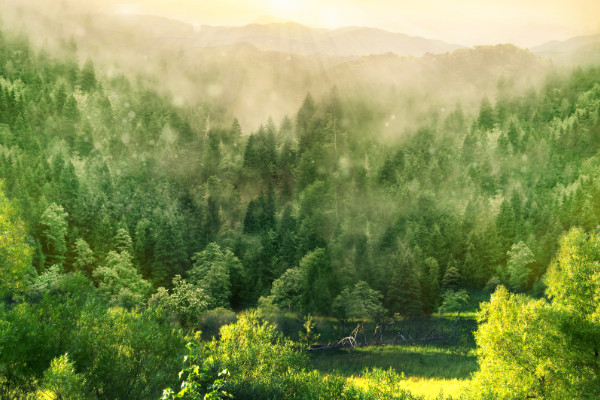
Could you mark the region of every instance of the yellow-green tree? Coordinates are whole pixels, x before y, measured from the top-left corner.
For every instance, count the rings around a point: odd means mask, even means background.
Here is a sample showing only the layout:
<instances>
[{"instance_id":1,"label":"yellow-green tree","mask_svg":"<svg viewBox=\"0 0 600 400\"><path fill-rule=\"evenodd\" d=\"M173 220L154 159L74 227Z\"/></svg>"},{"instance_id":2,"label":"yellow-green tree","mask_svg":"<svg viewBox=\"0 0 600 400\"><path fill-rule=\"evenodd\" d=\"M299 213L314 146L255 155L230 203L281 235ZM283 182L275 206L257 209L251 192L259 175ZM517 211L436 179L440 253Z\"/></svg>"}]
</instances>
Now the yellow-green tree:
<instances>
[{"instance_id":1,"label":"yellow-green tree","mask_svg":"<svg viewBox=\"0 0 600 400\"><path fill-rule=\"evenodd\" d=\"M478 317L479 327L475 335L477 343L480 368L474 379L473 396L477 398L512 399L532 398L549 399L583 398L587 399L600 398L600 285L600 235L588 234L580 229L573 229L562 238L560 249L547 274L547 295L550 301L544 299L534 300L523 294L512 294L501 285L487 303L483 303Z\"/></svg>"},{"instance_id":2,"label":"yellow-green tree","mask_svg":"<svg viewBox=\"0 0 600 400\"><path fill-rule=\"evenodd\" d=\"M26 243L26 231L23 223L18 214L16 207L9 201L1 190L2 186L0 184L0 297L9 297L23 291L26 285L26 279L31 270L31 266L32 248Z\"/></svg>"}]
</instances>

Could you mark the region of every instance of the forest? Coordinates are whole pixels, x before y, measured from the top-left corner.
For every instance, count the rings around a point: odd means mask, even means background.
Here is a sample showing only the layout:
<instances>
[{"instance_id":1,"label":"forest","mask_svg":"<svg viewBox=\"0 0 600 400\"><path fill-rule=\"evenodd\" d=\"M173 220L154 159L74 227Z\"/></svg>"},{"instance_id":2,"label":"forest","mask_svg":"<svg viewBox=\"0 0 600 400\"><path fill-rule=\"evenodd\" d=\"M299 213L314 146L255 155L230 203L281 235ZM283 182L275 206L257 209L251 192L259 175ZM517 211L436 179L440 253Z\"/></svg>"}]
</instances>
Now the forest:
<instances>
[{"instance_id":1,"label":"forest","mask_svg":"<svg viewBox=\"0 0 600 400\"><path fill-rule=\"evenodd\" d=\"M314 369L309 345L321 343L314 321L325 321L336 329L327 343L350 335L356 325L366 321L380 327L390 322L460 312L483 295L470 351L478 363L463 392L438 398L493 399L591 399L600 397L600 123L600 67L546 68L542 82L523 89L511 75L492 82L494 96L484 95L463 107L459 100L446 108L422 108L393 139L385 128L401 117L381 110L376 103L332 86L322 93L306 93L294 113L277 120L268 117L256 128L243 129L240 122L176 103L150 79L106 72L90 58L82 58L75 44L65 40L58 56L31 45L27 36L6 30L0 33L0 393L2 399L285 399L411 399L420 397L402 387L403 371L383 368L365 369L361 383ZM528 53L507 44L445 54L444 62L509 55L529 59ZM301 326L299 335L281 326L285 315Z\"/></svg>"}]
</instances>

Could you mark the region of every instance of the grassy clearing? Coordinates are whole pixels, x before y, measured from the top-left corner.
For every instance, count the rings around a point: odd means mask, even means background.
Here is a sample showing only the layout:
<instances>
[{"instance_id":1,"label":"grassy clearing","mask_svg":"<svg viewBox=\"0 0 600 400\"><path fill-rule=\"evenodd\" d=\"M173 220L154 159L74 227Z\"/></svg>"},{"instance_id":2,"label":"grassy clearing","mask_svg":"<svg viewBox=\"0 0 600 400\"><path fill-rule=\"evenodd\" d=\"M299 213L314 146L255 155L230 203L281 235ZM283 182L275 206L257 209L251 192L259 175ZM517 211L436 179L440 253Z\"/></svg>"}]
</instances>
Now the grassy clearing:
<instances>
[{"instance_id":1,"label":"grassy clearing","mask_svg":"<svg viewBox=\"0 0 600 400\"><path fill-rule=\"evenodd\" d=\"M471 305L461 313L461 339L456 343L440 343L375 346L367 346L354 349L330 350L311 352L310 359L313 367L322 373L343 376L359 386L366 384L364 376L365 368L380 368L386 370L390 368L406 377L401 385L412 393L425 399L458 398L469 384L471 376L478 368L475 352L475 344L472 333L476 328L476 312L481 301L487 301L490 294L482 292L471 293ZM441 323L449 328L455 322L456 314L448 314L441 318ZM399 325L390 329L389 335L401 327Z\"/></svg>"},{"instance_id":2,"label":"grassy clearing","mask_svg":"<svg viewBox=\"0 0 600 400\"><path fill-rule=\"evenodd\" d=\"M468 379L434 379L408 378L401 385L414 395L419 396L426 400L435 400L448 397L457 398L462 394L471 381Z\"/></svg>"},{"instance_id":3,"label":"grassy clearing","mask_svg":"<svg viewBox=\"0 0 600 400\"><path fill-rule=\"evenodd\" d=\"M471 374L477 370L477 363L474 350L456 346L449 348L430 346L407 345L403 346L396 345L392 346L374 346L359 348L351 351L345 350L314 352L309 356L313 367L322 373L343 376L347 377L354 384L360 386L365 384L363 374L366 368L376 368L387 369L392 368L395 372L404 374L405 378L401 386L415 395L428 399L439 399L440 394L457 398L469 382Z\"/></svg>"},{"instance_id":4,"label":"grassy clearing","mask_svg":"<svg viewBox=\"0 0 600 400\"><path fill-rule=\"evenodd\" d=\"M376 346L368 346L351 349L322 350L309 353L312 368L324 374L344 377L357 386L366 386L365 369L379 368L385 370L391 369L405 377L401 385L412 393L425 399L458 398L460 394L469 383L471 376L478 368L475 352L475 344L472 332L477 328L476 315L480 302L489 300L489 293L482 291L471 291L470 296L470 305L460 313L460 338L455 342L437 342ZM421 337L434 327L448 333L452 331L457 319L457 313L449 313L442 316L436 315L415 320L401 319L387 326L383 336L383 340L391 340L401 331L405 333L410 326L409 334ZM335 343L342 337L349 335L357 324L347 320L345 324L333 318L316 317L316 331L319 335L316 343ZM296 313L280 312L271 315L269 319L287 336L297 340L299 331L303 329L302 320ZM376 325L373 321L365 324L365 332L357 337L358 341L363 341L363 335L370 341Z\"/></svg>"},{"instance_id":5,"label":"grassy clearing","mask_svg":"<svg viewBox=\"0 0 600 400\"><path fill-rule=\"evenodd\" d=\"M473 350L461 350L429 346L410 345L410 346L391 345L389 346L371 346L350 350L338 350L315 352L311 353L311 361L314 368L324 373L348 376L360 375L367 368L393 369L398 373L404 373L406 377L433 379L467 379L477 368L477 361Z\"/></svg>"}]
</instances>

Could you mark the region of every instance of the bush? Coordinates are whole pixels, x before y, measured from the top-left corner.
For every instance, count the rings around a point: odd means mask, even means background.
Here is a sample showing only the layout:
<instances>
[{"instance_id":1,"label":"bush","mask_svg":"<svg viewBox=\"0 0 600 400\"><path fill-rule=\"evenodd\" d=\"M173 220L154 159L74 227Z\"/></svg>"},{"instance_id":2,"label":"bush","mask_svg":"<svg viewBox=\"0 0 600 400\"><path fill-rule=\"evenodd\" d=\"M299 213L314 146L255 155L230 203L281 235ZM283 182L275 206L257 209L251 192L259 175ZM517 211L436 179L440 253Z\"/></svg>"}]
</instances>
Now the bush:
<instances>
[{"instance_id":1,"label":"bush","mask_svg":"<svg viewBox=\"0 0 600 400\"><path fill-rule=\"evenodd\" d=\"M154 308L161 309L169 316L173 319L179 322L181 326L189 328L197 326L200 321L202 313L206 310L209 302L208 297L203 290L195 285L188 283L177 274L173 280L173 288L170 294L166 289L161 287L149 300L148 305Z\"/></svg>"},{"instance_id":2,"label":"bush","mask_svg":"<svg viewBox=\"0 0 600 400\"><path fill-rule=\"evenodd\" d=\"M86 381L82 374L76 373L73 362L69 360L68 353L53 359L48 370L44 373L44 377L42 383L42 387L47 394L47 398L52 399L74 400L95 399L94 393L86 390Z\"/></svg>"},{"instance_id":3,"label":"bush","mask_svg":"<svg viewBox=\"0 0 600 400\"><path fill-rule=\"evenodd\" d=\"M468 305L469 301L469 296L466 290L462 289L455 292L452 290L448 290L442 295L443 299L442 305L437 309L440 314L452 312L456 312L461 310Z\"/></svg>"},{"instance_id":4,"label":"bush","mask_svg":"<svg viewBox=\"0 0 600 400\"><path fill-rule=\"evenodd\" d=\"M240 316L237 323L223 326L220 330L220 339L211 342L211 349L221 369L226 368L238 379L250 381L266 379L272 376L285 374L290 369L299 369L305 366L307 360L305 355L295 350L294 344L277 331L275 327L259 317L256 311L252 311Z\"/></svg>"},{"instance_id":5,"label":"bush","mask_svg":"<svg viewBox=\"0 0 600 400\"><path fill-rule=\"evenodd\" d=\"M220 307L208 311L203 314L200 319L200 328L204 335L204 336L209 338L218 335L221 328L226 325L235 323L237 318L237 317L234 311Z\"/></svg>"}]
</instances>

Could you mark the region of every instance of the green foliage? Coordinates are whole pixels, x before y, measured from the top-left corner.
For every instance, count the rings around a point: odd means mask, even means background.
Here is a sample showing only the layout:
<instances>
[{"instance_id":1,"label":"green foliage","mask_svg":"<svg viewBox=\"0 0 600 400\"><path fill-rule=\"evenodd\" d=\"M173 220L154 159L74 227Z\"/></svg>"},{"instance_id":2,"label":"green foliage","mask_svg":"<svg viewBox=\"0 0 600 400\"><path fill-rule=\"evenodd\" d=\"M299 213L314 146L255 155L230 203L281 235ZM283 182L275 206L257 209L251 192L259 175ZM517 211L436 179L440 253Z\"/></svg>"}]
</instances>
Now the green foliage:
<instances>
[{"instance_id":1,"label":"green foliage","mask_svg":"<svg viewBox=\"0 0 600 400\"><path fill-rule=\"evenodd\" d=\"M75 242L75 246L74 251L75 255L75 259L73 263L73 267L75 271L79 271L91 277L96 260L93 253L88 244L84 239L78 238Z\"/></svg>"},{"instance_id":2,"label":"green foliage","mask_svg":"<svg viewBox=\"0 0 600 400\"><path fill-rule=\"evenodd\" d=\"M99 399L127 398L133 395L139 398L158 398L163 388L173 382L183 353L185 341L182 334L170 324L152 311L137 312L120 309L112 309L102 316L91 314L82 314L79 321L76 345L70 352L73 360L84 372L89 385L97 394Z\"/></svg>"},{"instance_id":3,"label":"green foliage","mask_svg":"<svg viewBox=\"0 0 600 400\"><path fill-rule=\"evenodd\" d=\"M547 274L546 283L548 287L547 293L553 304L560 310L571 314L589 322L600 323L600 270L599 266L600 256L600 237L596 234L589 234L581 229L573 229L561 239L561 245L557 256L551 265Z\"/></svg>"},{"instance_id":4,"label":"green foliage","mask_svg":"<svg viewBox=\"0 0 600 400\"><path fill-rule=\"evenodd\" d=\"M77 400L92 399L96 398L93 394L87 391L85 378L83 375L76 372L73 362L69 360L68 354L65 354L52 360L49 369L44 372L44 376L41 385L41 390L43 394L42 398L52 400L56 399L73 400Z\"/></svg>"},{"instance_id":5,"label":"green foliage","mask_svg":"<svg viewBox=\"0 0 600 400\"><path fill-rule=\"evenodd\" d=\"M287 310L359 318L380 313L379 300L393 313L410 315L433 312L439 306L441 288L454 290L453 303L463 287L497 286L496 274L514 290L542 293L542 276L555 253L561 232L577 225L593 231L600 219L600 186L598 116L600 70L595 67L557 75L538 88L522 89L508 83L512 75L498 83L496 100L490 102L484 89L478 112L442 111L447 100L393 91L372 103L346 89L341 97L335 89L325 97L307 95L297 115L244 132L229 110L210 100L201 107L180 107L150 79L117 73L104 77L89 59L80 67L75 43L66 43L52 55L34 50L22 36L0 33L0 177L6 197L0 195L0 397L13 398L32 394L52 360L68 352L76 372L84 377L88 390L103 398L153 398L173 380L166 378L178 364L183 343L176 326L191 328L207 319L214 335L219 324L233 319L231 311L204 312L205 307L250 308L261 298ZM515 335L506 339L511 349L525 346L529 359L544 365L542 376L518 366L536 396L542 387L568 387L565 397L597 397L592 388L598 321L594 248L574 234L547 274L549 304L530 305L535 311L521 318L547 324L549 334L558 336L552 363L518 338L532 326L514 327L502 319L519 318L490 309ZM275 398L339 398L359 396L341 380L292 368L254 381L231 376L238 397ZM533 55L500 45L414 61L456 68L459 76L491 67L490 59L532 62ZM111 306L140 307L152 288L159 288L148 310L142 312L108 311ZM518 311L529 303L509 295L502 300ZM505 353L492 353L504 357L498 365L513 367ZM538 383L559 376L568 383ZM154 353L161 356L165 373L160 372ZM461 99L467 111L478 105ZM580 376L563 378L569 368ZM96 279L97 291L85 276ZM227 351L237 352L231 342Z\"/></svg>"},{"instance_id":6,"label":"green foliage","mask_svg":"<svg viewBox=\"0 0 600 400\"><path fill-rule=\"evenodd\" d=\"M447 268L442 281L442 287L446 289L456 289L459 285L461 281L461 277L460 272L457 267L453 266L449 266L451 267Z\"/></svg>"},{"instance_id":7,"label":"green foliage","mask_svg":"<svg viewBox=\"0 0 600 400\"><path fill-rule=\"evenodd\" d=\"M31 283L29 287L30 294L42 295L49 290L55 289L59 287L62 282L63 278L64 278L62 268L57 265L53 265L36 277Z\"/></svg>"},{"instance_id":8,"label":"green foliage","mask_svg":"<svg viewBox=\"0 0 600 400\"><path fill-rule=\"evenodd\" d=\"M179 378L182 382L180 391L176 392L170 388L166 388L160 400L183 399L195 400L200 399L211 400L233 398L227 391L227 377L230 375L226 369L216 374L207 367L203 365L203 348L194 342L190 342L187 346L188 350L188 354L184 357L184 367L179 374Z\"/></svg>"},{"instance_id":9,"label":"green foliage","mask_svg":"<svg viewBox=\"0 0 600 400\"><path fill-rule=\"evenodd\" d=\"M325 313L329 310L331 295L330 295L327 281L331 267L329 255L325 249L319 248L307 254L301 261L299 267L302 274L303 282L303 286L302 303L306 312L318 312Z\"/></svg>"},{"instance_id":10,"label":"green foliage","mask_svg":"<svg viewBox=\"0 0 600 400\"><path fill-rule=\"evenodd\" d=\"M67 248L66 240L67 232L67 224L66 219L68 215L63 208L55 203L51 203L44 212L41 217L40 222L42 233L42 240L44 252L46 256L46 263L48 266L56 264L62 266Z\"/></svg>"},{"instance_id":11,"label":"green foliage","mask_svg":"<svg viewBox=\"0 0 600 400\"><path fill-rule=\"evenodd\" d=\"M295 349L296 345L281 336L272 325L260 320L256 312L252 311L241 315L237 323L221 328L220 340L214 339L203 351L204 363L197 371L206 378L203 382L209 382L216 377L216 372L226 370L231 374L225 380L223 387L237 399L322 399L326 400L343 399L368 399L373 397L365 397L362 391L355 390L347 384L345 379L333 375L325 377L316 371L308 372L304 370L307 359L304 354Z\"/></svg>"},{"instance_id":12,"label":"green foliage","mask_svg":"<svg viewBox=\"0 0 600 400\"><path fill-rule=\"evenodd\" d=\"M80 80L80 86L83 91L88 92L92 90L96 87L97 82L96 81L96 76L94 66L92 60L88 59L85 63L81 71Z\"/></svg>"},{"instance_id":13,"label":"green foliage","mask_svg":"<svg viewBox=\"0 0 600 400\"><path fill-rule=\"evenodd\" d=\"M469 296L466 290L462 289L455 292L450 289L445 291L442 295L442 303L438 309L439 314L461 311L468 305L469 301Z\"/></svg>"},{"instance_id":14,"label":"green foliage","mask_svg":"<svg viewBox=\"0 0 600 400\"><path fill-rule=\"evenodd\" d=\"M131 258L128 252L119 253L112 251L107 256L104 265L97 268L93 273L93 277L98 283L98 290L114 305L118 305L131 308L140 305L144 301L150 290L150 283L144 280L132 265Z\"/></svg>"},{"instance_id":15,"label":"green foliage","mask_svg":"<svg viewBox=\"0 0 600 400\"><path fill-rule=\"evenodd\" d=\"M237 319L236 313L229 309L221 308L214 308L216 309L209 310L202 314L200 321L200 326L202 333L209 337L218 336L221 328L226 325L235 323Z\"/></svg>"},{"instance_id":16,"label":"green foliage","mask_svg":"<svg viewBox=\"0 0 600 400\"><path fill-rule=\"evenodd\" d=\"M488 281L484 289L488 292L493 293L496 289L502 283L499 277L495 276L492 276Z\"/></svg>"},{"instance_id":17,"label":"green foliage","mask_svg":"<svg viewBox=\"0 0 600 400\"><path fill-rule=\"evenodd\" d=\"M544 300L533 301L522 295L512 295L501 285L492 296L489 303L483 303L478 319L480 325L476 335L480 371L476 374L473 392L475 398L517 399L531 396L546 398L572 398L573 394L560 375L560 364L552 361L558 354L561 340L557 330L557 324Z\"/></svg>"},{"instance_id":18,"label":"green foliage","mask_svg":"<svg viewBox=\"0 0 600 400\"><path fill-rule=\"evenodd\" d=\"M523 295L512 295L501 285L488 303L484 303L478 318L480 325L476 335L480 367L473 390L477 398L512 398L535 397L550 399L575 398L594 398L600 395L600 390L597 384L599 376L600 320L598 316L598 293L600 289L598 263L600 259L600 240L596 234L586 234L582 229L573 229L561 239L561 248L548 273L546 292L551 301L533 300Z\"/></svg>"},{"instance_id":19,"label":"green foliage","mask_svg":"<svg viewBox=\"0 0 600 400\"><path fill-rule=\"evenodd\" d=\"M50 373L55 385L60 381L85 383L85 394L95 393L98 399L126 398L130 396L141 398L157 398L164 387L171 384L178 368L185 342L182 334L169 322L153 311L128 312L118 308L108 309L98 297L96 291L88 280L80 274L57 274L45 292L29 294L33 301L21 303L0 311L0 393L13 393L17 391L35 393L38 389L34 382L42 381L45 371L51 368L51 361L68 352L70 362L76 369L76 376L71 375L69 364L59 363Z\"/></svg>"},{"instance_id":20,"label":"green foliage","mask_svg":"<svg viewBox=\"0 0 600 400\"><path fill-rule=\"evenodd\" d=\"M243 268L238 258L228 249L223 250L215 243L210 243L203 251L195 254L193 258L195 262L192 268L188 273L190 281L202 288L208 297L208 309L219 307L230 307L231 289L231 274L240 274Z\"/></svg>"},{"instance_id":21,"label":"green foliage","mask_svg":"<svg viewBox=\"0 0 600 400\"><path fill-rule=\"evenodd\" d=\"M0 189L0 297L3 298L17 295L25 290L27 276L31 273L32 247L26 242L26 231L23 222L20 218L14 205L9 201Z\"/></svg>"},{"instance_id":22,"label":"green foliage","mask_svg":"<svg viewBox=\"0 0 600 400\"><path fill-rule=\"evenodd\" d=\"M363 372L363 377L367 383L366 387L364 389L366 398L371 399L409 400L415 398L401 386L401 382L405 380L404 374L398 374L391 368L385 370L378 368L367 369Z\"/></svg>"},{"instance_id":23,"label":"green foliage","mask_svg":"<svg viewBox=\"0 0 600 400\"><path fill-rule=\"evenodd\" d=\"M518 291L527 288L529 280L530 270L530 266L535 260L533 254L526 244L521 241L518 243L513 245L508 253L507 271L509 276L509 281L510 285L513 289Z\"/></svg>"},{"instance_id":24,"label":"green foliage","mask_svg":"<svg viewBox=\"0 0 600 400\"><path fill-rule=\"evenodd\" d=\"M382 317L384 313L384 309L381 302L383 297L381 293L370 288L368 284L363 281L359 281L352 289L346 288L334 299L333 305L333 309L336 315L342 319L358 319L362 320L371 319L376 320Z\"/></svg>"},{"instance_id":25,"label":"green foliage","mask_svg":"<svg viewBox=\"0 0 600 400\"><path fill-rule=\"evenodd\" d=\"M481 102L479 114L478 119L478 123L480 127L484 130L489 130L493 128L495 122L495 118L494 111L488 99L484 98Z\"/></svg>"},{"instance_id":26,"label":"green foliage","mask_svg":"<svg viewBox=\"0 0 600 400\"><path fill-rule=\"evenodd\" d=\"M392 275L389 282L388 297L389 308L392 312L407 316L421 314L422 310L421 293L421 289L414 258L411 251L408 248L403 251L398 251L391 260L392 264Z\"/></svg>"},{"instance_id":27,"label":"green foliage","mask_svg":"<svg viewBox=\"0 0 600 400\"><path fill-rule=\"evenodd\" d=\"M202 313L207 310L210 299L208 298L203 289L187 282L178 275L173 279L173 285L170 295L166 288L159 288L156 293L152 295L148 302L149 307L161 309L170 316L179 322L183 327L192 328L197 326L202 316Z\"/></svg>"},{"instance_id":28,"label":"green foliage","mask_svg":"<svg viewBox=\"0 0 600 400\"><path fill-rule=\"evenodd\" d=\"M211 352L219 364L219 368L226 368L235 379L248 382L255 380L265 380L275 376L285 374L289 368L296 369L302 367L306 361L305 356L295 350L292 342L285 338L270 324L261 320L254 310L239 316L238 321L234 324L223 326L220 331L220 338L211 343Z\"/></svg>"},{"instance_id":29,"label":"green foliage","mask_svg":"<svg viewBox=\"0 0 600 400\"><path fill-rule=\"evenodd\" d=\"M314 343L320 338L320 334L316 331L316 323L312 315L308 314L304 319L304 325L303 323L304 331L299 331L299 336L301 341L308 347L309 347Z\"/></svg>"},{"instance_id":30,"label":"green foliage","mask_svg":"<svg viewBox=\"0 0 600 400\"><path fill-rule=\"evenodd\" d=\"M126 252L131 255L135 254L134 253L133 244L131 237L126 229L119 228L116 233L114 241L114 248L117 252L121 253Z\"/></svg>"},{"instance_id":31,"label":"green foliage","mask_svg":"<svg viewBox=\"0 0 600 400\"><path fill-rule=\"evenodd\" d=\"M434 258L430 257L424 261L423 272L421 278L421 287L423 295L424 307L424 312L431 312L437 307L440 288L440 281L439 283L440 275L439 264Z\"/></svg>"},{"instance_id":32,"label":"green foliage","mask_svg":"<svg viewBox=\"0 0 600 400\"><path fill-rule=\"evenodd\" d=\"M298 268L291 268L286 271L272 283L271 294L273 297L273 302L278 306L283 308L299 310L301 307L301 303L304 287L304 281L302 271Z\"/></svg>"}]
</instances>

